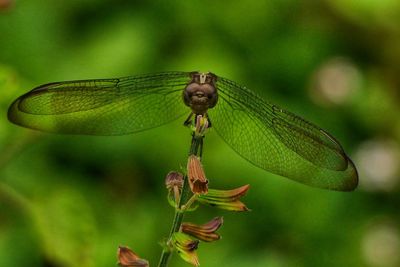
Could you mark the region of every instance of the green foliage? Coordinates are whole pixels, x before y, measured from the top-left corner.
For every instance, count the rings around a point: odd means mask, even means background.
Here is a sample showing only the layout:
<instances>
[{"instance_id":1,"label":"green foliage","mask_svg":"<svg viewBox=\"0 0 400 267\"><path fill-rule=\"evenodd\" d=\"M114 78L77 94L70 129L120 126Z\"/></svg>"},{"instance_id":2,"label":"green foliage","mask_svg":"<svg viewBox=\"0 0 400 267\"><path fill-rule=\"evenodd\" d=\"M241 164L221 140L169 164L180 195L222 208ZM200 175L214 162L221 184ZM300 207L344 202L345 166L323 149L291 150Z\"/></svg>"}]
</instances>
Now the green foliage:
<instances>
[{"instance_id":1,"label":"green foliage","mask_svg":"<svg viewBox=\"0 0 400 267\"><path fill-rule=\"evenodd\" d=\"M381 232L398 233L400 219L398 214L400 121L398 116L400 76L399 4L396 0L376 1L359 0L355 1L200 1L42 1L16 1L7 9L0 10L0 266L115 266L117 245L126 244L152 263L158 260L160 248L155 241L168 233L173 212L165 200L164 177L171 169L179 169L186 161L190 132L178 121L158 128L133 135L117 137L87 137L42 134L11 125L6 118L7 109L13 99L40 84L53 81L94 78L106 78L170 70L208 70L246 85L269 100L314 122L338 138L360 171L360 188L355 193L340 193L310 188L255 168L237 155L210 129L205 140L203 161L211 188L234 188L246 183L252 186L245 202L253 211L241 214L223 213L225 224L219 231L223 238L211 246L203 246L199 252L202 266L376 266L398 266L400 260L394 243ZM390 152L367 158L376 150L363 150L366 141L389 144ZM190 214L195 222L215 217L215 210L200 206L197 212ZM181 266L176 256L170 265ZM373 244L391 244L388 248Z\"/></svg>"}]
</instances>

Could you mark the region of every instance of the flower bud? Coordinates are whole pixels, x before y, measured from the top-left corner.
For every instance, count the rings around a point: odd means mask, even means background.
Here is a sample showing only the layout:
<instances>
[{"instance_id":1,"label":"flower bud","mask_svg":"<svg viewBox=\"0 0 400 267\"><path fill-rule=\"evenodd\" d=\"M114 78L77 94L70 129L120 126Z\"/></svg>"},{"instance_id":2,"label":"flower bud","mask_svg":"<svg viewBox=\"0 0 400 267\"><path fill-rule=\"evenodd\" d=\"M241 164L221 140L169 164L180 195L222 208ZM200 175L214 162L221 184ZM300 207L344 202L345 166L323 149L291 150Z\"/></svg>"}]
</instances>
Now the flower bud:
<instances>
[{"instance_id":1,"label":"flower bud","mask_svg":"<svg viewBox=\"0 0 400 267\"><path fill-rule=\"evenodd\" d=\"M205 133L209 126L209 122L207 117L202 115L197 115L196 119L195 128L195 135L198 136L204 136Z\"/></svg>"},{"instance_id":2,"label":"flower bud","mask_svg":"<svg viewBox=\"0 0 400 267\"><path fill-rule=\"evenodd\" d=\"M201 163L198 157L194 155L190 155L188 159L188 163L187 168L189 184L192 192L195 194L207 194L208 190L208 180L207 180Z\"/></svg>"},{"instance_id":3,"label":"flower bud","mask_svg":"<svg viewBox=\"0 0 400 267\"><path fill-rule=\"evenodd\" d=\"M176 208L178 205L180 199L180 195L183 185L184 180L183 176L184 175L180 173L175 171L172 171L167 174L165 181L166 187L168 190L168 194L167 198L170 205Z\"/></svg>"},{"instance_id":4,"label":"flower bud","mask_svg":"<svg viewBox=\"0 0 400 267\"><path fill-rule=\"evenodd\" d=\"M173 190L174 187L177 187L178 189L182 189L183 183L183 174L180 173L175 171L172 171L168 173L165 180L166 188L169 190Z\"/></svg>"},{"instance_id":5,"label":"flower bud","mask_svg":"<svg viewBox=\"0 0 400 267\"><path fill-rule=\"evenodd\" d=\"M148 261L144 259L139 258L139 256L134 253L130 248L126 247L119 246L117 255L118 259L118 264L122 267L148 267L149 265Z\"/></svg>"}]
</instances>

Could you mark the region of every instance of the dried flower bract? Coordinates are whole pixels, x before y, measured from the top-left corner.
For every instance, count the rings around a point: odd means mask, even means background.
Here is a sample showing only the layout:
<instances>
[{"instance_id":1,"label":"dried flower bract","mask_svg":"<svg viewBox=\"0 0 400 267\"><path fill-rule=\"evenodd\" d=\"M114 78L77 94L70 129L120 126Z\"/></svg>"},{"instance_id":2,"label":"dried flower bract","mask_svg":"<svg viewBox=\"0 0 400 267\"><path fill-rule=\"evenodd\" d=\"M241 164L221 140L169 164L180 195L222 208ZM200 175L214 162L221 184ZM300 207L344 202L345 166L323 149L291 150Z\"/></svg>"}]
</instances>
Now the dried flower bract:
<instances>
[{"instance_id":1,"label":"dried flower bract","mask_svg":"<svg viewBox=\"0 0 400 267\"><path fill-rule=\"evenodd\" d=\"M222 209L233 211L249 211L245 204L240 201L240 198L244 196L249 189L249 185L245 185L238 188L230 190L223 190L209 189L208 194L204 195L200 195L197 199L198 202Z\"/></svg>"},{"instance_id":2,"label":"dried flower bract","mask_svg":"<svg viewBox=\"0 0 400 267\"><path fill-rule=\"evenodd\" d=\"M127 247L119 246L117 255L118 259L118 264L122 267L148 267L149 265L148 261L144 259L142 259L129 248Z\"/></svg>"},{"instance_id":3,"label":"dried flower bract","mask_svg":"<svg viewBox=\"0 0 400 267\"><path fill-rule=\"evenodd\" d=\"M184 233L180 232L175 232L172 237L174 246L176 249L181 258L186 261L195 266L199 266L200 265L196 251L197 250L199 241L193 239L188 235Z\"/></svg>"},{"instance_id":4,"label":"dried flower bract","mask_svg":"<svg viewBox=\"0 0 400 267\"><path fill-rule=\"evenodd\" d=\"M187 167L189 183L191 190L194 194L207 194L208 190L208 180L207 180L201 163L198 157L194 155L190 155L188 159L188 163Z\"/></svg>"},{"instance_id":5,"label":"dried flower bract","mask_svg":"<svg viewBox=\"0 0 400 267\"><path fill-rule=\"evenodd\" d=\"M220 239L220 235L216 232L221 226L223 223L223 218L221 217L216 217L207 223L202 225L198 225L191 223L182 223L181 230L185 233L190 235L202 241L206 242L210 242L215 241Z\"/></svg>"}]
</instances>

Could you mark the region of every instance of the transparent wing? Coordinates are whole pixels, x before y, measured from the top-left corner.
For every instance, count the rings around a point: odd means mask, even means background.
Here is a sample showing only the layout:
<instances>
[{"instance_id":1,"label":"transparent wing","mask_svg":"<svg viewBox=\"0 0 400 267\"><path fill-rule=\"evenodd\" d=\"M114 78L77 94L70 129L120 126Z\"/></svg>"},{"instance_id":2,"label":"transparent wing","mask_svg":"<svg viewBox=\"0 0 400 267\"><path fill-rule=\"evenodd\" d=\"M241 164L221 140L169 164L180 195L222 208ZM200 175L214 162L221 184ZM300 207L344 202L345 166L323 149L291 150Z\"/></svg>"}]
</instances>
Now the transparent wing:
<instances>
[{"instance_id":1,"label":"transparent wing","mask_svg":"<svg viewBox=\"0 0 400 267\"><path fill-rule=\"evenodd\" d=\"M190 73L182 72L170 72L157 74L134 76L122 78L73 81L51 83L40 86L20 97L10 106L8 113L9 120L24 127L51 132L74 134L105 135L118 135L136 132L158 126L174 120L190 112L189 108L185 106L182 100L182 91L190 81Z\"/></svg>"},{"instance_id":2,"label":"transparent wing","mask_svg":"<svg viewBox=\"0 0 400 267\"><path fill-rule=\"evenodd\" d=\"M220 136L240 155L255 165L268 171L297 181L305 184L322 188L345 191L354 189L358 182L358 176L354 164L347 156L338 142L325 131L297 116L274 105L269 104L248 89L242 87L227 79L218 77L217 84L219 95L218 103L215 108L209 110L209 115L214 127Z\"/></svg>"}]
</instances>

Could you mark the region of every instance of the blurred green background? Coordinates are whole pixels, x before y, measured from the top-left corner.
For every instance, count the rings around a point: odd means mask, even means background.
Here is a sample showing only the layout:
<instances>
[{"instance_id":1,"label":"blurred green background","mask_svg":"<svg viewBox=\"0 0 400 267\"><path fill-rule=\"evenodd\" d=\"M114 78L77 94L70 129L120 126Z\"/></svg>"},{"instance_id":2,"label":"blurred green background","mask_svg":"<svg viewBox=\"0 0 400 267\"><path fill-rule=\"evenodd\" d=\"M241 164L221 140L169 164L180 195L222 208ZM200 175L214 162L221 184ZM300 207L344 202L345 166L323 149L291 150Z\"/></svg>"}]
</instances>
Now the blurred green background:
<instances>
[{"instance_id":1,"label":"blurred green background","mask_svg":"<svg viewBox=\"0 0 400 267\"><path fill-rule=\"evenodd\" d=\"M237 155L211 130L205 139L204 166L212 188L228 189L249 183L251 188L244 201L252 211L248 213L233 213L202 207L187 217L187 221L203 223L218 215L224 216L225 224L219 231L223 238L214 244L200 244L199 253L201 266L360 266L393 267L400 266L400 197L399 193L400 85L400 2L396 0L374 1L365 0L277 1L175 1L72 0L68 1L0 0L0 266L115 266L117 245L127 245L153 265L157 265L161 249L158 242L168 234L174 211L167 203L164 182L165 173L185 166L191 136L180 121L152 130L133 135L114 137L70 136L39 133L12 125L6 118L7 107L16 97L38 85L52 81L114 77L171 70L207 70L245 85L271 101L316 123L338 138L357 166L360 176L360 187L353 193L341 193L311 188L268 173L253 166ZM190 266L174 255L171 266Z\"/></svg>"}]
</instances>

